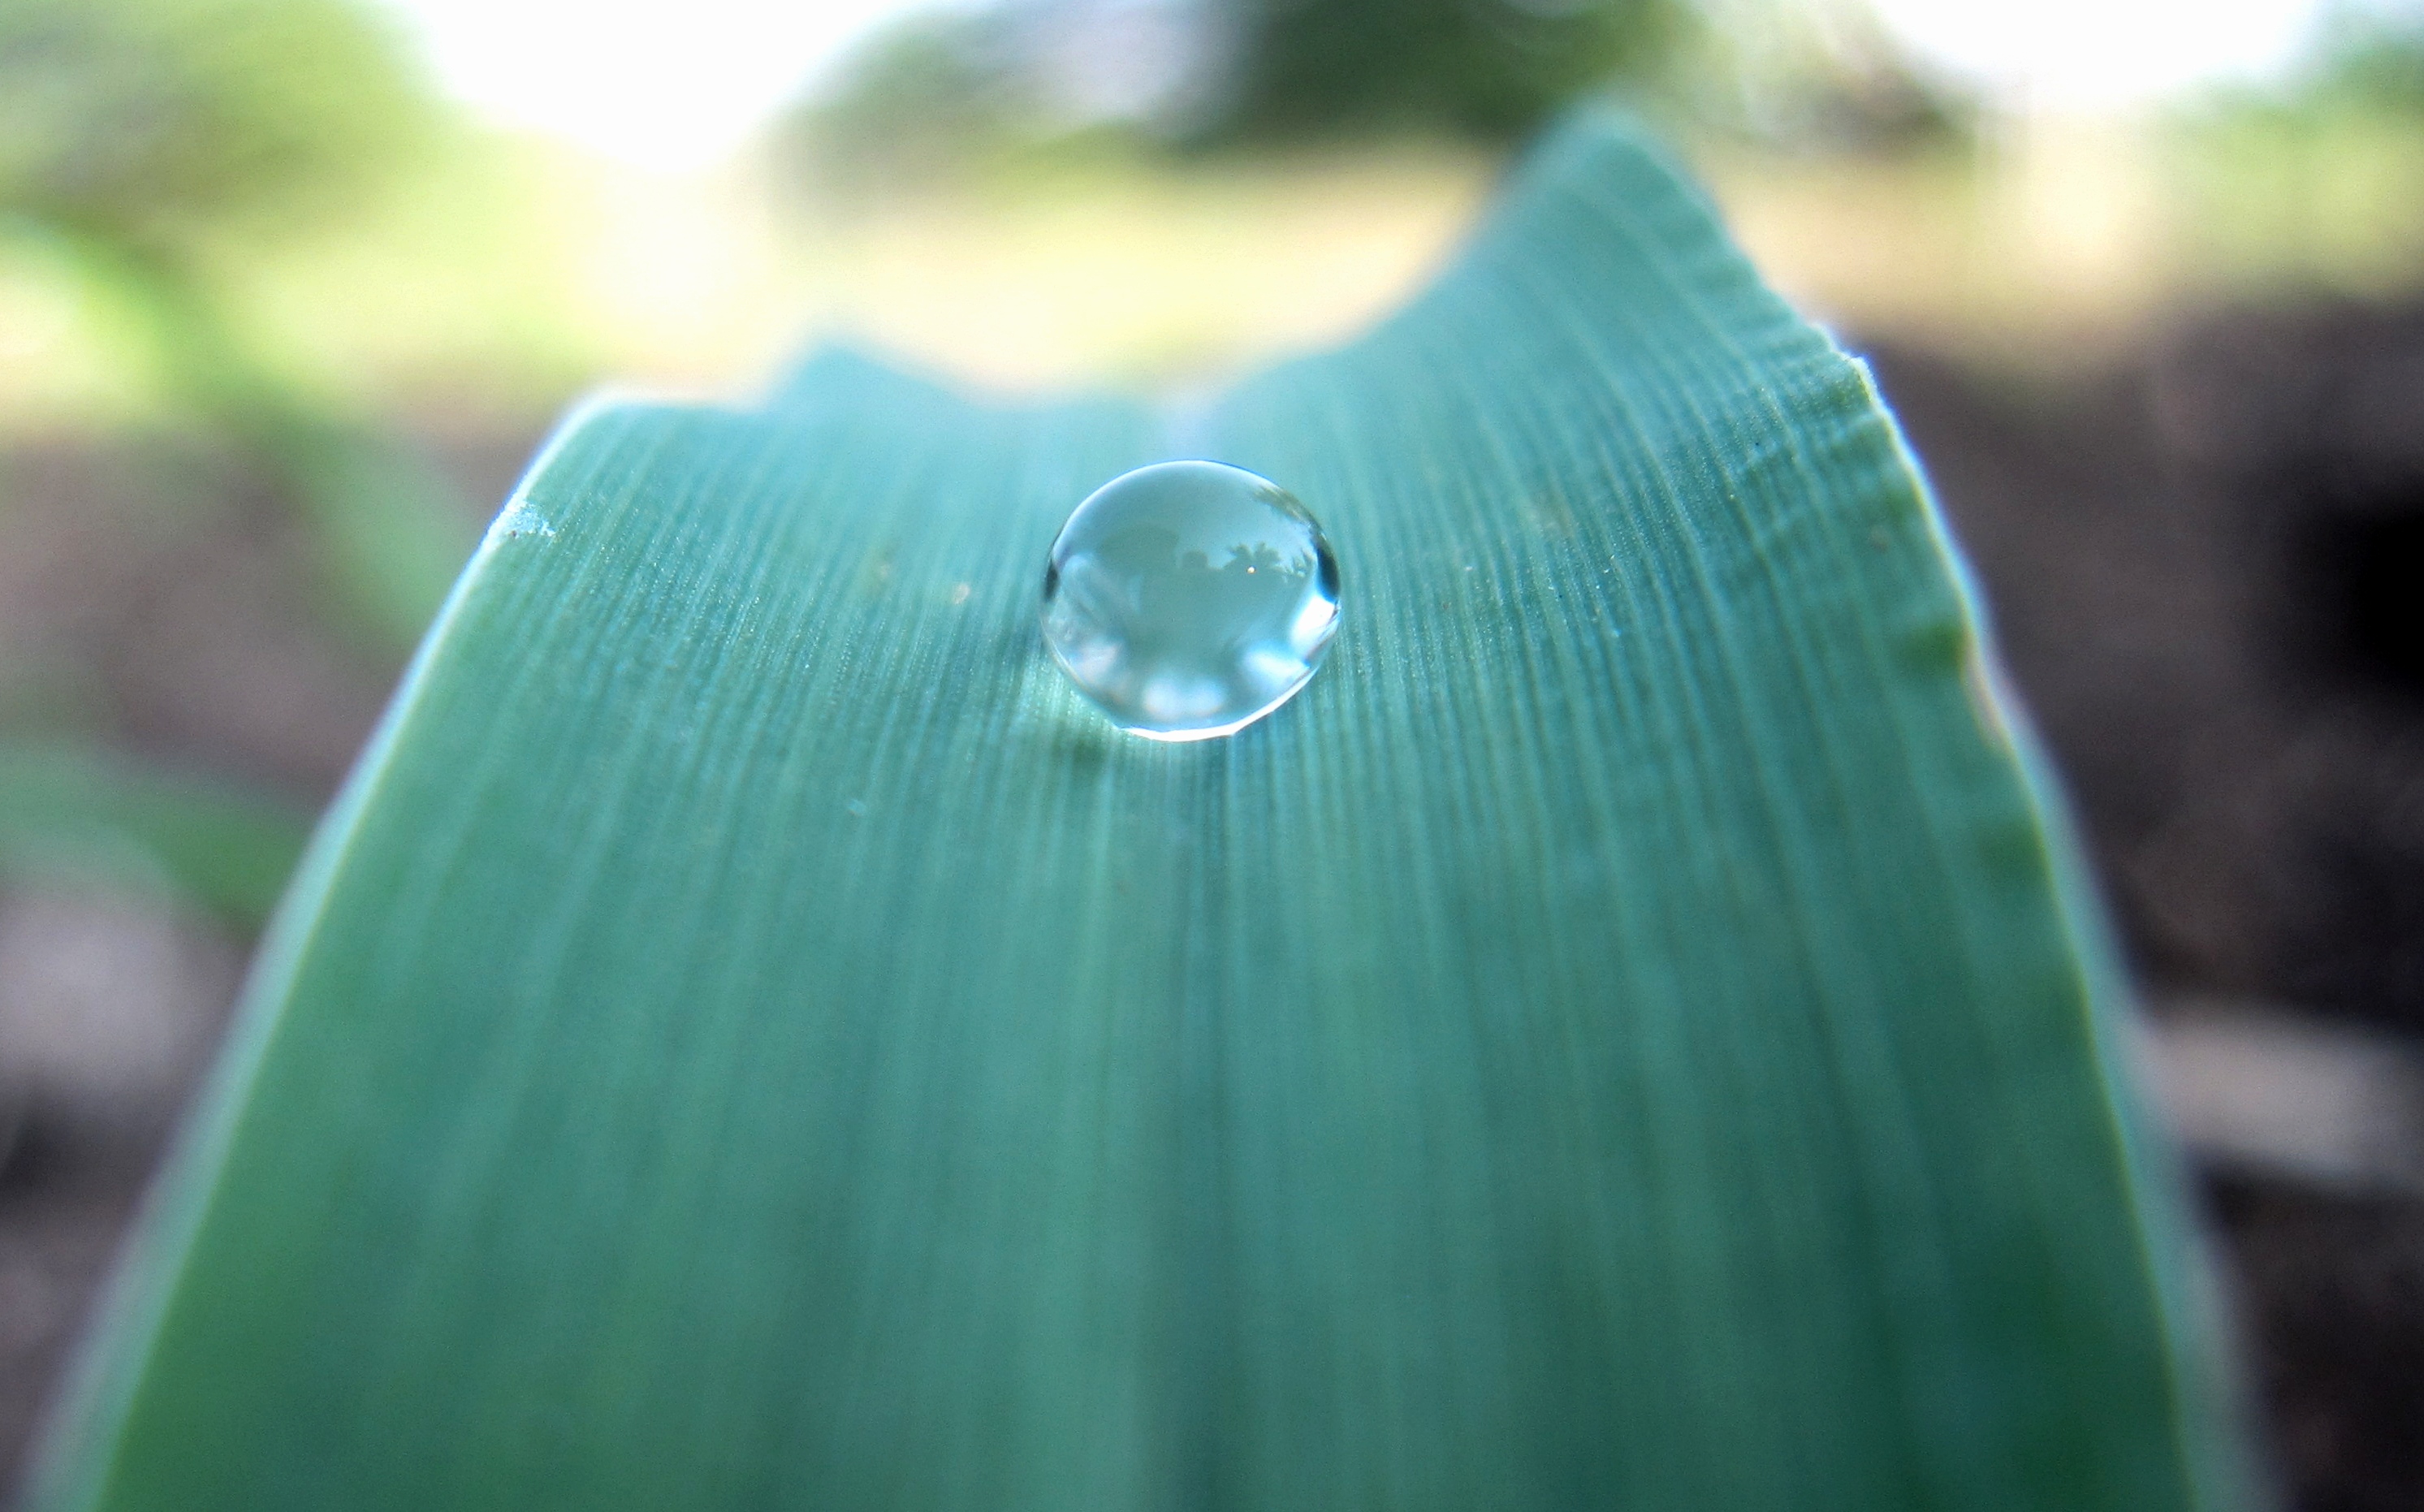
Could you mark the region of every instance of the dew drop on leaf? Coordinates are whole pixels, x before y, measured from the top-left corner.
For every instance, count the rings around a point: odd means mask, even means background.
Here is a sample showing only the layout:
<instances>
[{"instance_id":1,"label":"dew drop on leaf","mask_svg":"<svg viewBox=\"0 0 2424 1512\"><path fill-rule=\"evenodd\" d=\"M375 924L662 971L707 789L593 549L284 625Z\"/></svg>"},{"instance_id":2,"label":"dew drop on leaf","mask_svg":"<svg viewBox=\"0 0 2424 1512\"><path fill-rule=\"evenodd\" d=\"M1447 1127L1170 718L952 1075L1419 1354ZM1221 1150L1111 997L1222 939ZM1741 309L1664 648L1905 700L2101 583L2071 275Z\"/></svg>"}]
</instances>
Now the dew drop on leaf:
<instances>
[{"instance_id":1,"label":"dew drop on leaf","mask_svg":"<svg viewBox=\"0 0 2424 1512\"><path fill-rule=\"evenodd\" d=\"M1334 558L1316 520L1292 495L1258 474L1212 461L1177 461L1141 468L1108 482L1078 505L1054 542L1044 583L1043 631L1051 654L1085 695L1129 733L1163 740L1188 740L1225 736L1266 715L1300 690L1314 673L1337 627L1339 574Z\"/></svg>"}]
</instances>

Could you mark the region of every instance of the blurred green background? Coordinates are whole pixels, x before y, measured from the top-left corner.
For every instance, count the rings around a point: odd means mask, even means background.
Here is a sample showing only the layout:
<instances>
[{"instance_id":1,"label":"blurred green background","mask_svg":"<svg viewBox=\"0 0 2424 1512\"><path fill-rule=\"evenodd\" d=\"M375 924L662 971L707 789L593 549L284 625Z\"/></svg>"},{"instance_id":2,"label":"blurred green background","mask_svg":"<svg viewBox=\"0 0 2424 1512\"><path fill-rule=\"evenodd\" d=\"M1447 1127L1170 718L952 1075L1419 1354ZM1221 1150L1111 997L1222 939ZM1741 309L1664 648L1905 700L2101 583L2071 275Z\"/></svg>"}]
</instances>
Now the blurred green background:
<instances>
[{"instance_id":1,"label":"blurred green background","mask_svg":"<svg viewBox=\"0 0 2424 1512\"><path fill-rule=\"evenodd\" d=\"M554 414L599 383L742 401L810 337L841 337L975 386L1013 392L1100 384L1183 397L1249 366L1349 335L1399 302L1441 262L1526 135L1576 101L1604 96L1651 120L1694 165L1771 282L1876 365L1981 575L2015 675L2069 782L2148 1003L2149 1064L2209 1186L2290 1502L2318 1508L2424 1505L2424 1471L2399 1408L2424 1389L2424 5L2411 0L983 0L560 5L524 0L0 0L0 1469L20 1448L164 1134L215 1039L251 937L446 585Z\"/></svg>"}]
</instances>

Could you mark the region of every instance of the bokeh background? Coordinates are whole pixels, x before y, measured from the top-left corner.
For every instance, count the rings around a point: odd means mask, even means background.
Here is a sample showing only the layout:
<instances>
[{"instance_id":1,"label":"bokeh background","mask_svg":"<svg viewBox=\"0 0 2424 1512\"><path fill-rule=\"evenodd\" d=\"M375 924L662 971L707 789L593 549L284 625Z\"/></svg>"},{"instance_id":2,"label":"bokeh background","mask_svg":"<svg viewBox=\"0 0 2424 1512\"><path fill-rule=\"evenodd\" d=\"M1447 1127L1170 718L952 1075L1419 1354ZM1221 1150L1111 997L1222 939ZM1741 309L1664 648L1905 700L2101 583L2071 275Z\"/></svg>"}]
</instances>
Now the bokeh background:
<instances>
[{"instance_id":1,"label":"bokeh background","mask_svg":"<svg viewBox=\"0 0 2424 1512\"><path fill-rule=\"evenodd\" d=\"M259 923L448 581L555 414L595 385L743 398L811 337L841 337L959 381L1012 391L1102 384L1177 397L1284 352L1340 340L1396 303L1443 261L1526 135L1572 100L1608 94L1656 124L1697 168L1770 280L1875 366L1980 576L2013 674L2066 779L2143 995L2146 1071L2193 1162L2283 1499L2304 1510L2424 1507L2424 0L0 0L0 1476L9 1476L167 1130L215 1044Z\"/></svg>"}]
</instances>

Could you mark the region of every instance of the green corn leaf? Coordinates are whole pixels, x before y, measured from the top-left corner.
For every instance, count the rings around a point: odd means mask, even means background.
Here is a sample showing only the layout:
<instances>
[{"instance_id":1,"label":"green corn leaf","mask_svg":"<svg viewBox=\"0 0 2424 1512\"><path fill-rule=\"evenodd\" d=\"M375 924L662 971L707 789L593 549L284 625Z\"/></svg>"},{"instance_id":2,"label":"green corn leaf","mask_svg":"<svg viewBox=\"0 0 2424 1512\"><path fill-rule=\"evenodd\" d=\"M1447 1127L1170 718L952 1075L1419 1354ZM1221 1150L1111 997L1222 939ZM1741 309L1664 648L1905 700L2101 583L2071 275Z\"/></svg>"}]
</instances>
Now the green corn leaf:
<instances>
[{"instance_id":1,"label":"green corn leaf","mask_svg":"<svg viewBox=\"0 0 2424 1512\"><path fill-rule=\"evenodd\" d=\"M1539 149L1457 269L1379 331L1174 420L1119 401L1000 408L830 354L755 412L606 405L570 422L493 529L291 893L232 1046L124 1276L52 1450L39 1504L49 1508L1725 1509L2161 1509L2230 1505L2241 1483L2209 1382L2173 1189L2140 1144L2112 1039L2118 995L2045 803L1997 709L1922 488L1861 371L1762 290L1699 199L1621 126L1590 119ZM1137 463L1210 454L1280 480L1323 520L1344 568L1344 624L1328 665L1288 708L1230 740L1173 747L1119 736L1062 683L1034 629L1045 548L1085 491Z\"/></svg>"}]
</instances>

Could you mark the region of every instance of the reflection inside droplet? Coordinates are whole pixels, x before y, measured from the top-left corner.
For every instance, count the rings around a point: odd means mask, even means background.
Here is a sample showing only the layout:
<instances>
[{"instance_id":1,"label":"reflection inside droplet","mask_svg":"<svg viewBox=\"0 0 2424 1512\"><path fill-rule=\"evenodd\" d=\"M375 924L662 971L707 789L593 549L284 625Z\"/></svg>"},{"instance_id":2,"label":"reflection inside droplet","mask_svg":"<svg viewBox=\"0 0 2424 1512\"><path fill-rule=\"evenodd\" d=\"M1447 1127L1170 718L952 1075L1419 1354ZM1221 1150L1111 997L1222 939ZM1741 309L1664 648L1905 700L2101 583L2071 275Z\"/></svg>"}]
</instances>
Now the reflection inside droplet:
<instances>
[{"instance_id":1,"label":"reflection inside droplet","mask_svg":"<svg viewBox=\"0 0 2424 1512\"><path fill-rule=\"evenodd\" d=\"M1044 586L1043 628L1046 645L1080 691L1131 733L1162 740L1197 740L1230 734L1276 708L1309 679L1337 627L1338 570L1317 523L1290 494L1253 473L1218 463L1184 460L1140 468L1104 485L1076 507L1053 545Z\"/></svg>"}]
</instances>

